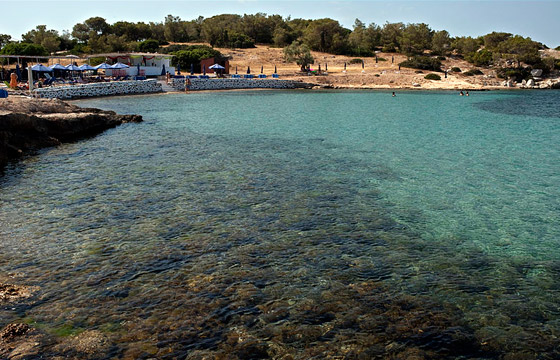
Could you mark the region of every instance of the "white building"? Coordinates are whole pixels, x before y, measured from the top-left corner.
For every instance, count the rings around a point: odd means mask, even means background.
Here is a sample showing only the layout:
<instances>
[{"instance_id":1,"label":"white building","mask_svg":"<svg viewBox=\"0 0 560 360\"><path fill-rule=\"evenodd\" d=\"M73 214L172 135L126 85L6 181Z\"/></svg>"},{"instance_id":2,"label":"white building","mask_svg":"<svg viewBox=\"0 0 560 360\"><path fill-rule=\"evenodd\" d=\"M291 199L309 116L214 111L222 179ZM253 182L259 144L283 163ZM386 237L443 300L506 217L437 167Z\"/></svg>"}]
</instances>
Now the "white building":
<instances>
[{"instance_id":1,"label":"white building","mask_svg":"<svg viewBox=\"0 0 560 360\"><path fill-rule=\"evenodd\" d=\"M106 75L111 76L123 76L127 75L132 76L139 76L154 77L164 75L168 72L172 75L175 75L175 67L171 67L171 59L173 55L153 53L112 53L88 55L88 63L91 58L105 57L105 62L112 65L118 62L128 65L130 67L120 70L106 69Z\"/></svg>"}]
</instances>

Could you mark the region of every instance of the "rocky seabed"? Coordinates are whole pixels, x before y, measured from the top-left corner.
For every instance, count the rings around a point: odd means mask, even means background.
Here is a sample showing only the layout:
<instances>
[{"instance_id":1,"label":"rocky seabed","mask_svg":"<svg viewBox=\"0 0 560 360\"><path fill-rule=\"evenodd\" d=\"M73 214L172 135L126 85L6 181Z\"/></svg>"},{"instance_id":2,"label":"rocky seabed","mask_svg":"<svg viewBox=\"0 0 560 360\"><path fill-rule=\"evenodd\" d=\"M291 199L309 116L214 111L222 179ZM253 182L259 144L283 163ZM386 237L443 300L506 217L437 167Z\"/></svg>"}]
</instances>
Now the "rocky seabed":
<instances>
[{"instance_id":1,"label":"rocky seabed","mask_svg":"<svg viewBox=\"0 0 560 360\"><path fill-rule=\"evenodd\" d=\"M290 80L268 79L246 79L243 78L239 79L191 79L191 83L190 90L217 90L240 89L255 89L259 88L276 89L293 89L302 87L303 83L300 84ZM183 91L185 90L185 80L174 78L172 85L176 90Z\"/></svg>"},{"instance_id":2,"label":"rocky seabed","mask_svg":"<svg viewBox=\"0 0 560 360\"><path fill-rule=\"evenodd\" d=\"M68 99L114 95L153 93L162 91L162 85L153 78L148 80L130 81L119 81L104 83L96 83L46 88L42 88L34 90L34 94L38 97L43 98L49 98Z\"/></svg>"}]
</instances>

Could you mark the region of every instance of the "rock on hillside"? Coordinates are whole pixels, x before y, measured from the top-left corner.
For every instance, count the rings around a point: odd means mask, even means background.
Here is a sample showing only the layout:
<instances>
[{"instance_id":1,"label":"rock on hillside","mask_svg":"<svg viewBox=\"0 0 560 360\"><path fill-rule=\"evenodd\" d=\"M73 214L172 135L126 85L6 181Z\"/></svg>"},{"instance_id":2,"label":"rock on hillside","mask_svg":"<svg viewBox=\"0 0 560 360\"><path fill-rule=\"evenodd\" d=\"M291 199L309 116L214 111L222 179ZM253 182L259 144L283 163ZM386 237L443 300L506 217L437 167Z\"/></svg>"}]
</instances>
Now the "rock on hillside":
<instances>
[{"instance_id":1,"label":"rock on hillside","mask_svg":"<svg viewBox=\"0 0 560 360\"><path fill-rule=\"evenodd\" d=\"M90 108L81 108L59 100L39 99L34 99L22 97L12 97L0 100L0 169L11 159L18 158L24 154L45 147L54 146L59 144L98 134L109 128L128 122L142 122L142 117L138 115L119 115L112 111L106 111Z\"/></svg>"}]
</instances>

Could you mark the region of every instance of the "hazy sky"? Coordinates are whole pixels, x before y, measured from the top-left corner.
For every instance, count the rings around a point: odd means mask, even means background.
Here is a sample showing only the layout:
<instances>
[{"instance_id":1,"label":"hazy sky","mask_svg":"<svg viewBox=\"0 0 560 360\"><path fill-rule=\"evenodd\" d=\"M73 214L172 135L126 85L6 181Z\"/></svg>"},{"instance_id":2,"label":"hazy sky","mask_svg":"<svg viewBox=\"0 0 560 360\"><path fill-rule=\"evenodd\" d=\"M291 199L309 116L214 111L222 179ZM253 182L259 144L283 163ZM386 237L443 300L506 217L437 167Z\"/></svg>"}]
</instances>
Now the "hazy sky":
<instances>
[{"instance_id":1,"label":"hazy sky","mask_svg":"<svg viewBox=\"0 0 560 360\"><path fill-rule=\"evenodd\" d=\"M329 1L317 0L295 1L273 0L237 0L225 1L221 0L179 1L153 0L106 0L88 1L84 0L32 1L0 0L0 33L9 34L16 39L20 39L22 34L41 24L58 31L69 30L77 23L93 16L102 16L110 23L122 20L128 21L161 22L168 13L186 20L192 20L200 15L206 17L224 13L251 14L258 12L281 15L285 17L313 19L328 17L337 20L344 26L351 29L356 17L367 24L373 22L381 24L386 22L427 23L434 30L448 30L452 36L478 36L493 31L503 31L530 37L551 47L560 46L560 0L538 1L460 1L446 0L434 1L412 0Z\"/></svg>"}]
</instances>

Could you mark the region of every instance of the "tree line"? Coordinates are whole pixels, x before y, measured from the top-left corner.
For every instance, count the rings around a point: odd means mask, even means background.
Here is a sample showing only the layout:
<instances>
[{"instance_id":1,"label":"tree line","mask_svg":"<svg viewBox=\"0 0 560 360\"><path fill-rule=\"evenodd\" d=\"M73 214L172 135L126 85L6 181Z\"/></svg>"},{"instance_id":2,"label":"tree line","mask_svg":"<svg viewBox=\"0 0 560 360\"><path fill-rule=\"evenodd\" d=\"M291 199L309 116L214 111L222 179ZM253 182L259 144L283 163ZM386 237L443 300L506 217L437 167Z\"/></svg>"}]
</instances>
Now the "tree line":
<instances>
[{"instance_id":1,"label":"tree line","mask_svg":"<svg viewBox=\"0 0 560 360\"><path fill-rule=\"evenodd\" d=\"M284 18L279 15L256 14L224 14L206 18L201 17L188 21L169 14L162 22L134 22L120 21L110 24L103 17L93 17L74 25L71 31L59 32L40 24L23 35L21 42L14 42L9 35L0 34L1 54L46 55L62 51L77 55L108 52L135 51L153 52L172 42L208 42L212 47L247 48L262 44L278 47L299 44L311 50L350 56L373 56L376 51L403 53L410 57L426 55L437 56L459 56L478 66L495 64L505 61L553 69L559 65L552 60L542 59L538 51L547 48L544 44L534 41L528 37L501 32L494 32L478 37L453 37L445 30L436 31L423 23L406 24L402 23L366 24L357 18L351 30L344 27L337 21L329 18L314 20Z\"/></svg>"}]
</instances>

